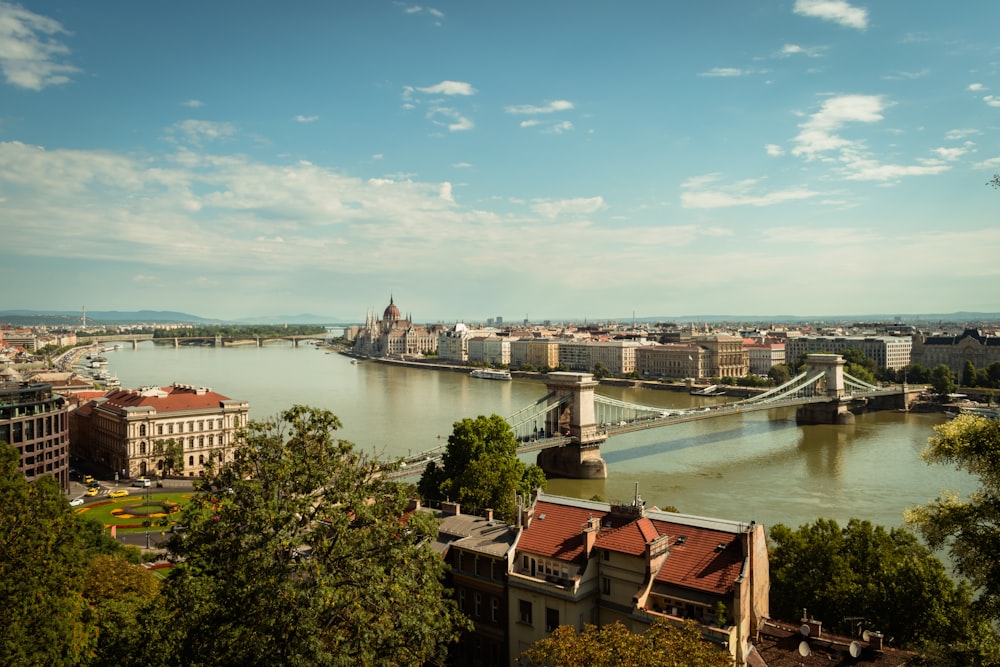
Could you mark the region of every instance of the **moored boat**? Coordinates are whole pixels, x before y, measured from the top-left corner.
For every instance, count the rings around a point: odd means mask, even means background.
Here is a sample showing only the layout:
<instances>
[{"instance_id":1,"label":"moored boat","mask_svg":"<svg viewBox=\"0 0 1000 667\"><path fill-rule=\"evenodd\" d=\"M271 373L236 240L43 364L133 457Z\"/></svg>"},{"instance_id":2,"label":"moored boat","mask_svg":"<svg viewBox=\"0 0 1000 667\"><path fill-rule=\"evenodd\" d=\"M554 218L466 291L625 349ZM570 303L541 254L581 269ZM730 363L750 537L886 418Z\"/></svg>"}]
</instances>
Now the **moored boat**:
<instances>
[{"instance_id":1,"label":"moored boat","mask_svg":"<svg viewBox=\"0 0 1000 667\"><path fill-rule=\"evenodd\" d=\"M509 371L501 369L484 368L473 370L470 374L470 376L478 378L496 380L511 380L512 377Z\"/></svg>"}]
</instances>

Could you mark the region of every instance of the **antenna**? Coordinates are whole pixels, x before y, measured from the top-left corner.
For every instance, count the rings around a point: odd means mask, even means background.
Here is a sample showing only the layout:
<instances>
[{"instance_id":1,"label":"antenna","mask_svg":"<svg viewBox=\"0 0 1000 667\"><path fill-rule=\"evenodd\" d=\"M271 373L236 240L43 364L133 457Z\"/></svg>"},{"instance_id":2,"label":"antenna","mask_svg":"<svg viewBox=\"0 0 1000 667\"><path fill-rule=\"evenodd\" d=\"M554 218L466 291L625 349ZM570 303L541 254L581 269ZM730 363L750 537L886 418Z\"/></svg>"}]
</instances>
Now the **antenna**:
<instances>
[{"instance_id":1,"label":"antenna","mask_svg":"<svg viewBox=\"0 0 1000 667\"><path fill-rule=\"evenodd\" d=\"M811 655L811 649L807 641L801 641L798 647L799 654L803 657L807 657Z\"/></svg>"},{"instance_id":2,"label":"antenna","mask_svg":"<svg viewBox=\"0 0 1000 667\"><path fill-rule=\"evenodd\" d=\"M852 658L858 658L861 653L861 645L856 641L852 641L849 647L849 653Z\"/></svg>"}]
</instances>

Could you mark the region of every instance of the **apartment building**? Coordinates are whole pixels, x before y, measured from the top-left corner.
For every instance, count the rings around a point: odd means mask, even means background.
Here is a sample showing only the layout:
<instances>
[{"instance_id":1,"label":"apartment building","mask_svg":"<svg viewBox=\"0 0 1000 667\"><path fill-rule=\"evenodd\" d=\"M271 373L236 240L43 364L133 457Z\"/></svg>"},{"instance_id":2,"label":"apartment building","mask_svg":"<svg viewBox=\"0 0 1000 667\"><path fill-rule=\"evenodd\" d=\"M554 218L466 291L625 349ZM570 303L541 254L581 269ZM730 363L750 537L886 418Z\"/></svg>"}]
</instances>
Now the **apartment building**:
<instances>
[{"instance_id":1,"label":"apartment building","mask_svg":"<svg viewBox=\"0 0 1000 667\"><path fill-rule=\"evenodd\" d=\"M67 403L63 397L53 392L52 385L44 383L0 382L0 442L6 442L18 451L20 460L19 469L30 482L45 475L53 475L63 489L69 489L69 460L70 452L68 410Z\"/></svg>"},{"instance_id":2,"label":"apartment building","mask_svg":"<svg viewBox=\"0 0 1000 667\"><path fill-rule=\"evenodd\" d=\"M880 367L896 370L903 368L911 363L911 354L914 340L906 336L802 336L787 339L785 343L785 355L789 364L796 364L803 354L818 353L840 354L846 350L858 350L871 359Z\"/></svg>"}]
</instances>

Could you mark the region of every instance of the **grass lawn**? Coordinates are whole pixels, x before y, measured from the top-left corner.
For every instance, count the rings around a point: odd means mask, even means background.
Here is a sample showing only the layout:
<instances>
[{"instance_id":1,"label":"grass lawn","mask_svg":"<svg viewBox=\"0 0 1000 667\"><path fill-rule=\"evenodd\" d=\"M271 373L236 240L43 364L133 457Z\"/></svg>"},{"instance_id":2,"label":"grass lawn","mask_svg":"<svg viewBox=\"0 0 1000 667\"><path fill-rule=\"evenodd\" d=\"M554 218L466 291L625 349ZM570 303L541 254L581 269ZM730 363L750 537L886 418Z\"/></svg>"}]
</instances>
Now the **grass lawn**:
<instances>
[{"instance_id":1,"label":"grass lawn","mask_svg":"<svg viewBox=\"0 0 1000 667\"><path fill-rule=\"evenodd\" d=\"M101 497L76 509L77 513L93 519L107 527L115 524L117 532L141 532L146 530L142 522L148 518L154 523L149 530L165 530L180 517L179 512L168 513L165 504L175 504L178 510L188 503L193 494L189 492L181 493L151 494L147 506L145 494L141 492L121 498L113 499ZM158 525L165 518L169 524L162 527Z\"/></svg>"}]
</instances>

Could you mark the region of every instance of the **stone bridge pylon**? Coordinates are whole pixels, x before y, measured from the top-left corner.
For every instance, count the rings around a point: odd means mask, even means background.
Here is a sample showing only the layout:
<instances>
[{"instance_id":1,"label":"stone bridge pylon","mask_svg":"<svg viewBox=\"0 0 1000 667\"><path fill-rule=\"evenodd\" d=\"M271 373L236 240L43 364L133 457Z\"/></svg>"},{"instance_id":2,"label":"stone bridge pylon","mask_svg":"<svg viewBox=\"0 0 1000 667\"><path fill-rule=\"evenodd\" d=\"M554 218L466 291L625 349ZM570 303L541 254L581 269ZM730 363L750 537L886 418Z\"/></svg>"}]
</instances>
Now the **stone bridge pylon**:
<instances>
[{"instance_id":1,"label":"stone bridge pylon","mask_svg":"<svg viewBox=\"0 0 1000 667\"><path fill-rule=\"evenodd\" d=\"M537 462L547 476L580 479L607 479L607 466L600 454L600 444L607 439L607 432L599 428L596 419L594 394L599 382L594 379L592 373L554 372L548 374L545 383L550 396L549 405L560 403L559 407L548 412L546 416L545 435L569 437L572 441L566 445L543 450L538 454Z\"/></svg>"}]
</instances>

